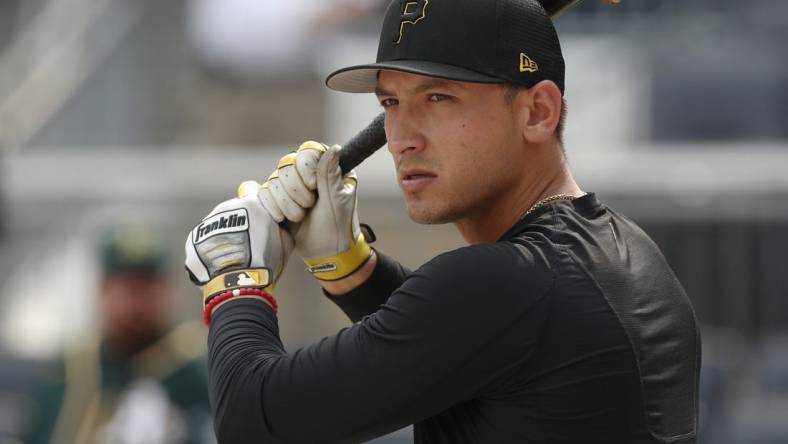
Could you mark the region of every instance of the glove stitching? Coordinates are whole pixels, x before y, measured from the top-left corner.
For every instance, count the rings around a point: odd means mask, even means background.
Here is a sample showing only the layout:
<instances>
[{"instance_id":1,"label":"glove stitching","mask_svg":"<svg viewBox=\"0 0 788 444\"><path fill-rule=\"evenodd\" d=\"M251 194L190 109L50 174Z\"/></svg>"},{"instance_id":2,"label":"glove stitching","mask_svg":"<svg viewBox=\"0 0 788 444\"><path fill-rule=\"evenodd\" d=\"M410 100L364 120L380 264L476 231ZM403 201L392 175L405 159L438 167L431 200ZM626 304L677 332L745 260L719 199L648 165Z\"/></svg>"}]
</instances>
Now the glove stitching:
<instances>
[{"instance_id":1,"label":"glove stitching","mask_svg":"<svg viewBox=\"0 0 788 444\"><path fill-rule=\"evenodd\" d=\"M310 190L309 187L304 180L302 175L298 167L297 161L294 165L294 167L295 171L299 178L299 179L304 186L310 194L314 192L314 190ZM312 206L316 205L315 204L314 199L312 202ZM316 182L315 185L317 185Z\"/></svg>"},{"instance_id":2,"label":"glove stitching","mask_svg":"<svg viewBox=\"0 0 788 444\"><path fill-rule=\"evenodd\" d=\"M269 185L269 187L262 188L265 193L261 198L258 193L258 197L263 206L277 223L281 222L285 219L283 214L276 204Z\"/></svg>"},{"instance_id":3,"label":"glove stitching","mask_svg":"<svg viewBox=\"0 0 788 444\"><path fill-rule=\"evenodd\" d=\"M282 180L282 175L280 175L280 181L283 186L285 192L299 207L304 208L308 207L308 204L300 202L299 203L299 199L289 192L288 191L288 187L284 186L284 182ZM300 182L304 187L308 193L312 193L308 188L304 182L303 178L298 170L297 163L292 164L287 166L292 166Z\"/></svg>"},{"instance_id":4,"label":"glove stitching","mask_svg":"<svg viewBox=\"0 0 788 444\"><path fill-rule=\"evenodd\" d=\"M299 218L298 213L299 209L303 213L303 209L297 204L288 206L286 201L278 197L279 195L272 192L275 202L279 205L280 209L285 216L289 220L299 220L304 218L302 214ZM284 193L294 201L287 191L285 187L281 184L281 179L277 178L278 184L277 182L276 186L284 190ZM286 206L289 211L284 211ZM295 211L295 214L292 212Z\"/></svg>"},{"instance_id":5,"label":"glove stitching","mask_svg":"<svg viewBox=\"0 0 788 444\"><path fill-rule=\"evenodd\" d=\"M341 230L339 223L336 206L335 197L333 192L329 192L329 198L331 211L333 216L334 226L334 232L340 234ZM341 236L337 236L335 246L335 252L341 252L342 250L340 246ZM336 168L338 168L338 160L335 164L334 158L338 158L337 152L336 150L332 150L335 157L330 159L332 162L329 162ZM328 165L326 173L326 181L328 182L332 171L328 171L328 167L332 165ZM344 186L342 182L341 171L340 172L340 186ZM329 189L329 184L326 182L326 188Z\"/></svg>"}]
</instances>

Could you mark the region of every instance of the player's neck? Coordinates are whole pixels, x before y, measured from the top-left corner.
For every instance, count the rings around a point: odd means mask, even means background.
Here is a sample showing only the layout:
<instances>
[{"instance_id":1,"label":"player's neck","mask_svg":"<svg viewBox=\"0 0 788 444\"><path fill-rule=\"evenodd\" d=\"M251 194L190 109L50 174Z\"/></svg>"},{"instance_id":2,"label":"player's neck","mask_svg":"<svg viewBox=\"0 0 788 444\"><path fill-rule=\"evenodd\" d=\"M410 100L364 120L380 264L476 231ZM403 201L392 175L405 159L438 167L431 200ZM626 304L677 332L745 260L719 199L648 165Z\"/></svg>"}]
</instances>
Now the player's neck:
<instances>
[{"instance_id":1,"label":"player's neck","mask_svg":"<svg viewBox=\"0 0 788 444\"><path fill-rule=\"evenodd\" d=\"M483 210L456 222L455 225L467 243L474 244L495 242L525 214L530 208L541 200L554 195L564 195L581 196L583 192L575 181L567 164L561 154L561 159L555 158L545 162L540 162L529 168L518 183L494 202L490 202Z\"/></svg>"}]
</instances>

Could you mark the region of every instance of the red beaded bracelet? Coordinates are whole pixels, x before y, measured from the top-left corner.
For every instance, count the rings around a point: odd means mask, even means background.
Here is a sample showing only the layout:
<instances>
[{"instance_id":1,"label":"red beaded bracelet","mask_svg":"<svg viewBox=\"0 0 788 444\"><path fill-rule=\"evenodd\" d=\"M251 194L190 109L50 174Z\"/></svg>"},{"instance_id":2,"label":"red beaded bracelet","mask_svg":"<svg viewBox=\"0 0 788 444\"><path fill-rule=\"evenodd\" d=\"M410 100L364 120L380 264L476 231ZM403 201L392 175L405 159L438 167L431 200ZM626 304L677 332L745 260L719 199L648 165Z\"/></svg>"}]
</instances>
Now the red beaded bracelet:
<instances>
[{"instance_id":1,"label":"red beaded bracelet","mask_svg":"<svg viewBox=\"0 0 788 444\"><path fill-rule=\"evenodd\" d=\"M203 318L206 325L210 325L211 315L214 308L223 302L237 296L257 296L266 300L271 306L276 314L278 310L278 304L271 294L259 288L239 288L221 293L209 299L208 303L205 305L204 310Z\"/></svg>"}]
</instances>

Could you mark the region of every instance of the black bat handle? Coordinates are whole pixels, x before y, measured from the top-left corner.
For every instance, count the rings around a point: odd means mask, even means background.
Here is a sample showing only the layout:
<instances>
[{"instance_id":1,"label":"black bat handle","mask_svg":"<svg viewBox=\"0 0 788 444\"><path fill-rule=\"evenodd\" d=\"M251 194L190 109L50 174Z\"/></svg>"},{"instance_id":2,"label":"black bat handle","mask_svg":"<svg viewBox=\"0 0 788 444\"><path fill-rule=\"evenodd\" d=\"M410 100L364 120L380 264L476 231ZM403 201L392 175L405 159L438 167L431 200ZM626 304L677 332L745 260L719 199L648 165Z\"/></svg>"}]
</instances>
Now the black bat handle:
<instances>
[{"instance_id":1,"label":"black bat handle","mask_svg":"<svg viewBox=\"0 0 788 444\"><path fill-rule=\"evenodd\" d=\"M385 113L381 113L364 129L343 145L340 155L339 164L343 175L357 166L364 160L387 143L384 125Z\"/></svg>"}]
</instances>

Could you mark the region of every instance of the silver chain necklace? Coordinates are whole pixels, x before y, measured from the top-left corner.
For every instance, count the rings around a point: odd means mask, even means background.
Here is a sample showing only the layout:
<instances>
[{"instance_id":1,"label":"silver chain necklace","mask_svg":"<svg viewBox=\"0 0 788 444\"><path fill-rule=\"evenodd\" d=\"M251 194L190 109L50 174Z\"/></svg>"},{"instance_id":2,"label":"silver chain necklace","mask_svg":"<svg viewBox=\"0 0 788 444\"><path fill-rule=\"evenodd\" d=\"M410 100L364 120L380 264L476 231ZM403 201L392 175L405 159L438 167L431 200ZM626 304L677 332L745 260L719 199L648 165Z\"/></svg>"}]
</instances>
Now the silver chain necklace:
<instances>
[{"instance_id":1,"label":"silver chain necklace","mask_svg":"<svg viewBox=\"0 0 788 444\"><path fill-rule=\"evenodd\" d=\"M525 217L532 212L537 209L549 203L557 201L566 200L570 201L579 197L568 194L557 194L545 198L539 201L529 208L521 217L521 219Z\"/></svg>"}]
</instances>

